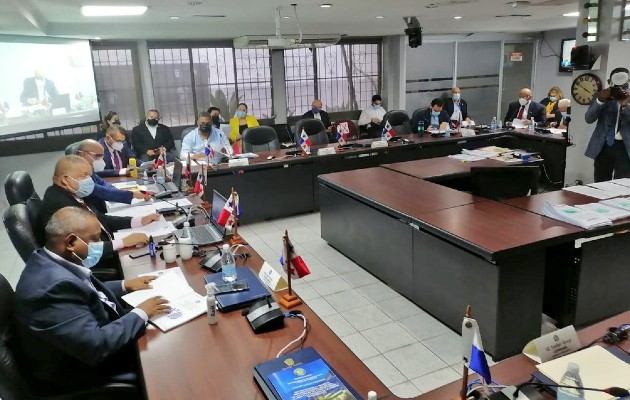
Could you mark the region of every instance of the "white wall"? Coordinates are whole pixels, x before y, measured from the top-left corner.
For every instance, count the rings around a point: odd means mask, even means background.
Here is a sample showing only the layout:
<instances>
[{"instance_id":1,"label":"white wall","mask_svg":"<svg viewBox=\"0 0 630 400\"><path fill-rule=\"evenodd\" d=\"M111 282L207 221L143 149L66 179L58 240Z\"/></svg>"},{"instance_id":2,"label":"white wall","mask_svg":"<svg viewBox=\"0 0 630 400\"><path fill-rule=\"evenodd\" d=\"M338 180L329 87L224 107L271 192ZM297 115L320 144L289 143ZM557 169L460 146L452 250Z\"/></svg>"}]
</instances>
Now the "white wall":
<instances>
[{"instance_id":1,"label":"white wall","mask_svg":"<svg viewBox=\"0 0 630 400\"><path fill-rule=\"evenodd\" d=\"M4 157L0 157L0 179L4 182L5 177L10 173L17 170L23 170L28 172L31 176L35 188L38 194L42 197L46 188L52 184L52 177L55 165L58 159L64 155L63 151L52 152L24 155ZM0 186L0 204L3 208L7 206L4 185Z\"/></svg>"},{"instance_id":2,"label":"white wall","mask_svg":"<svg viewBox=\"0 0 630 400\"><path fill-rule=\"evenodd\" d=\"M552 55L552 48L560 57L561 53L561 39L576 38L576 29L564 29L545 32L544 36L545 40L539 39L538 46L538 52L535 65L534 96L535 101L539 101L547 96L549 88L555 86L559 87L567 98L570 98L570 88L572 81L572 74L569 72L558 72L559 58Z\"/></svg>"}]
</instances>

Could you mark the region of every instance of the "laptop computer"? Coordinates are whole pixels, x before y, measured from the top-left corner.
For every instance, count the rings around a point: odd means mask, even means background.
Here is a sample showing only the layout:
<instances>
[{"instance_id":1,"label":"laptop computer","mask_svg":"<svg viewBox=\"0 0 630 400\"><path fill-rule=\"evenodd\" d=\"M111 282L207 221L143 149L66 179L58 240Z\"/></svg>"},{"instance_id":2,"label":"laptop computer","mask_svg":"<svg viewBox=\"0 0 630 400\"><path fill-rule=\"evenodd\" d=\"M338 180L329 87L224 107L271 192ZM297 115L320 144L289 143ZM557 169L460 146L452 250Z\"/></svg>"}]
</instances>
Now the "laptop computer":
<instances>
[{"instance_id":1,"label":"laptop computer","mask_svg":"<svg viewBox=\"0 0 630 400\"><path fill-rule=\"evenodd\" d=\"M183 165L178 159L175 159L172 177L172 182L165 182L163 187L161 184L153 183L146 185L146 190L152 193L156 193L161 192L167 190L173 192L179 192L181 185Z\"/></svg>"},{"instance_id":2,"label":"laptop computer","mask_svg":"<svg viewBox=\"0 0 630 400\"><path fill-rule=\"evenodd\" d=\"M224 207L227 200L214 189L212 199L211 219L209 224L189 228L192 238L192 243L196 245L207 245L221 243L223 240L225 233L225 227L218 224L217 221ZM177 230L175 233L178 238L181 236L181 230Z\"/></svg>"}]
</instances>

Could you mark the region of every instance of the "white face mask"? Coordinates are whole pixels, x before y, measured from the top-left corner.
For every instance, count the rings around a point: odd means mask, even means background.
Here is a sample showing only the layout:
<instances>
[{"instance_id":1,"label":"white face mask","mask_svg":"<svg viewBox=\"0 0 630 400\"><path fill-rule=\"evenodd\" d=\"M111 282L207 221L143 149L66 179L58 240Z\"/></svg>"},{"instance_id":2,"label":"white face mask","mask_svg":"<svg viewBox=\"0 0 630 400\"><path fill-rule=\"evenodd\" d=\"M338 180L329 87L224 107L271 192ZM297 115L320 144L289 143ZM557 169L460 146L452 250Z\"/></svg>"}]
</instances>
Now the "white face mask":
<instances>
[{"instance_id":1,"label":"white face mask","mask_svg":"<svg viewBox=\"0 0 630 400\"><path fill-rule=\"evenodd\" d=\"M525 98L519 98L519 103L521 106L525 106L527 103L529 101Z\"/></svg>"},{"instance_id":2,"label":"white face mask","mask_svg":"<svg viewBox=\"0 0 630 400\"><path fill-rule=\"evenodd\" d=\"M93 165L94 172L100 172L104 170L105 168L105 162L101 157L100 159L93 161L92 167Z\"/></svg>"},{"instance_id":3,"label":"white face mask","mask_svg":"<svg viewBox=\"0 0 630 400\"><path fill-rule=\"evenodd\" d=\"M550 103L551 102L556 102L557 98L558 97L553 96L549 96Z\"/></svg>"},{"instance_id":4,"label":"white face mask","mask_svg":"<svg viewBox=\"0 0 630 400\"><path fill-rule=\"evenodd\" d=\"M124 147L124 143L115 141L115 142L112 143L111 148L114 150L119 152L122 151L123 147Z\"/></svg>"}]
</instances>

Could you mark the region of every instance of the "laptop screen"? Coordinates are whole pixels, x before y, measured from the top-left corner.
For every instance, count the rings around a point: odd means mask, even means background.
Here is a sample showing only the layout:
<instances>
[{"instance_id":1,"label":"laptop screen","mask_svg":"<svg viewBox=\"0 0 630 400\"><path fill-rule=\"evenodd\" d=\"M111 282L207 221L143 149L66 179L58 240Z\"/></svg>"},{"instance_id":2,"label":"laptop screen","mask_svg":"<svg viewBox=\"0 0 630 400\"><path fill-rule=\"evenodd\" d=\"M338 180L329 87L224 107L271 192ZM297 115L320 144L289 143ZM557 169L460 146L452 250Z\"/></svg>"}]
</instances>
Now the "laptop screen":
<instances>
[{"instance_id":1,"label":"laptop screen","mask_svg":"<svg viewBox=\"0 0 630 400\"><path fill-rule=\"evenodd\" d=\"M181 189L181 183L183 164L182 166L182 162L175 158L174 163L172 181L177 187L179 189Z\"/></svg>"},{"instance_id":2,"label":"laptop screen","mask_svg":"<svg viewBox=\"0 0 630 400\"><path fill-rule=\"evenodd\" d=\"M213 190L212 203L212 208L211 219L212 223L216 226L220 234L225 235L225 227L217 224L217 221L225 205L227 200L219 193L215 190Z\"/></svg>"}]
</instances>

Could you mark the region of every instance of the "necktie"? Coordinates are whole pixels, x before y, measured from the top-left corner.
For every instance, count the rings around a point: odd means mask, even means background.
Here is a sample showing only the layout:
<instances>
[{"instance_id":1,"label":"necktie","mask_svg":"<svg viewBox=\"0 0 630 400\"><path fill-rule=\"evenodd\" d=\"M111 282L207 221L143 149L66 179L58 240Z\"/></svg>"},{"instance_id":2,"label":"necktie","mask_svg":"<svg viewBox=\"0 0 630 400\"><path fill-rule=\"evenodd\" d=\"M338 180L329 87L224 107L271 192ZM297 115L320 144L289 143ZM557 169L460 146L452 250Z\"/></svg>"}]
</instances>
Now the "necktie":
<instances>
[{"instance_id":1,"label":"necktie","mask_svg":"<svg viewBox=\"0 0 630 400\"><path fill-rule=\"evenodd\" d=\"M104 226L99 219L99 222L101 229L107 236L110 241L114 240L111 234ZM89 206L82 200L81 199L77 199L78 202L80 203L82 207L96 216Z\"/></svg>"},{"instance_id":2,"label":"necktie","mask_svg":"<svg viewBox=\"0 0 630 400\"><path fill-rule=\"evenodd\" d=\"M620 115L621 111L621 108L618 108L615 122L608 133L606 138L606 142L609 147L614 145L615 141L615 137L616 133L620 131L622 123L622 120Z\"/></svg>"},{"instance_id":3,"label":"necktie","mask_svg":"<svg viewBox=\"0 0 630 400\"><path fill-rule=\"evenodd\" d=\"M120 157L119 152L114 150L114 154L113 158L114 162L114 167L116 170L120 170L121 168L121 161Z\"/></svg>"},{"instance_id":4,"label":"necktie","mask_svg":"<svg viewBox=\"0 0 630 400\"><path fill-rule=\"evenodd\" d=\"M525 108L525 106L521 106L521 107L518 114L517 119L522 119L523 117L524 112Z\"/></svg>"},{"instance_id":5,"label":"necktie","mask_svg":"<svg viewBox=\"0 0 630 400\"><path fill-rule=\"evenodd\" d=\"M102 303L110 308L115 314L120 315L114 302L110 301L106 294L98 289L95 280L96 280L93 275L90 275L89 280L92 287L93 287Z\"/></svg>"}]
</instances>

